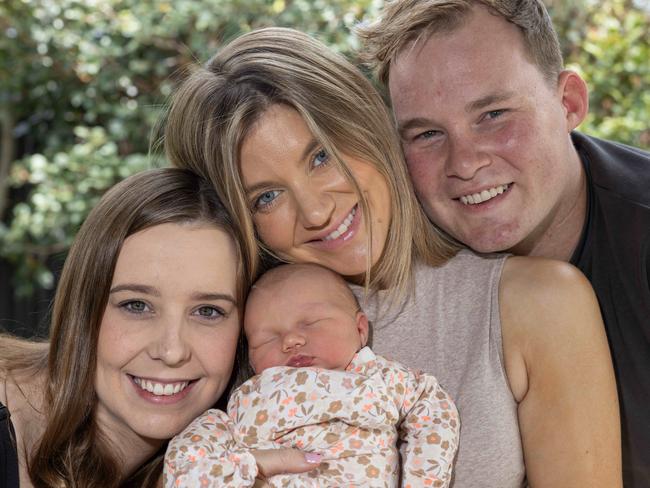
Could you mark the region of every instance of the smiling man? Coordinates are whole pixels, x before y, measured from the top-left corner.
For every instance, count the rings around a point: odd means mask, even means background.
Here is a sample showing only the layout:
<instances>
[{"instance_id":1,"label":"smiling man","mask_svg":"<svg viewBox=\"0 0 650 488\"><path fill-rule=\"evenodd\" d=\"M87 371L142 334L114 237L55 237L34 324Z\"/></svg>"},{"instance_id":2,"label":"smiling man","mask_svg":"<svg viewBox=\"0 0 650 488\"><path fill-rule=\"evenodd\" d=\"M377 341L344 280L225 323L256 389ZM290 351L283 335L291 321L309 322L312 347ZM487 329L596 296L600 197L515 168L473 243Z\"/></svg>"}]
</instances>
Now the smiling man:
<instances>
[{"instance_id":1,"label":"smiling man","mask_svg":"<svg viewBox=\"0 0 650 488\"><path fill-rule=\"evenodd\" d=\"M588 112L588 89L578 74L564 69L558 40L545 7L537 0L397 0L388 2L379 21L361 30L369 60L374 63L380 80L387 86L408 167L418 197L431 220L453 237L479 252L506 251L521 255L549 257L571 262L587 275L595 289L601 305L618 380L622 421L624 479L626 487L650 487L650 260L650 154L634 148L586 136L575 131Z\"/></svg>"}]
</instances>

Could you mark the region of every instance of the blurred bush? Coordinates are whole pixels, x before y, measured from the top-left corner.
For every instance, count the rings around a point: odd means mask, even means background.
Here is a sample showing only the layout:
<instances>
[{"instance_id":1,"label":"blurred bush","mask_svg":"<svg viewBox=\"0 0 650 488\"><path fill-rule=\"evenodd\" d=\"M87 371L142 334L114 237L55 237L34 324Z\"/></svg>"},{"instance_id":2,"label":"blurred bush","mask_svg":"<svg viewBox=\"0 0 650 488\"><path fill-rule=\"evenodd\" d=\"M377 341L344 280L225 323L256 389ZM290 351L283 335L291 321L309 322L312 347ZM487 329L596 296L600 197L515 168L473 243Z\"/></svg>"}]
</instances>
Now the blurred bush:
<instances>
[{"instance_id":1,"label":"blurred bush","mask_svg":"<svg viewBox=\"0 0 650 488\"><path fill-rule=\"evenodd\" d=\"M578 71L586 81L590 89L590 113L579 129L593 135L620 141L637 147L650 148L650 0L557 0L550 3L550 10L564 49L565 60L567 67Z\"/></svg>"},{"instance_id":2,"label":"blurred bush","mask_svg":"<svg viewBox=\"0 0 650 488\"><path fill-rule=\"evenodd\" d=\"M53 286L53 276L45 264L50 256L65 252L84 217L102 193L115 182L150 165L147 153L150 136L162 107L189 63L205 60L223 44L242 32L268 25L292 26L316 35L339 51L349 55L358 46L350 31L357 22L374 18L383 2L375 0L1 0L0 15L0 257L14 263L16 292L28 295L35 285L47 288ZM549 4L564 46L567 63L581 72L592 88L592 111L582 129L601 136L649 148L650 80L649 14L644 0L559 0Z\"/></svg>"}]
</instances>

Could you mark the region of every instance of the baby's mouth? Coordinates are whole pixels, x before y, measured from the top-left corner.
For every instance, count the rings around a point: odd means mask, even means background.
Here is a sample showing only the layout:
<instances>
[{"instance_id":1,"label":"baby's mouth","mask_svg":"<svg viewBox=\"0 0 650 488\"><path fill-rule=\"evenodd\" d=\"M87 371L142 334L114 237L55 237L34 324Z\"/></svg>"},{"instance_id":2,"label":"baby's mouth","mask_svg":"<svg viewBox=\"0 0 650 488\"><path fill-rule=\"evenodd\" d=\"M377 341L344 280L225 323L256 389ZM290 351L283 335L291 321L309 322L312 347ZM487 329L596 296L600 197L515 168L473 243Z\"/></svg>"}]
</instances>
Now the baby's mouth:
<instances>
[{"instance_id":1,"label":"baby's mouth","mask_svg":"<svg viewBox=\"0 0 650 488\"><path fill-rule=\"evenodd\" d=\"M314 361L314 357L303 355L297 355L290 357L285 366L294 367L308 367L312 365Z\"/></svg>"}]
</instances>

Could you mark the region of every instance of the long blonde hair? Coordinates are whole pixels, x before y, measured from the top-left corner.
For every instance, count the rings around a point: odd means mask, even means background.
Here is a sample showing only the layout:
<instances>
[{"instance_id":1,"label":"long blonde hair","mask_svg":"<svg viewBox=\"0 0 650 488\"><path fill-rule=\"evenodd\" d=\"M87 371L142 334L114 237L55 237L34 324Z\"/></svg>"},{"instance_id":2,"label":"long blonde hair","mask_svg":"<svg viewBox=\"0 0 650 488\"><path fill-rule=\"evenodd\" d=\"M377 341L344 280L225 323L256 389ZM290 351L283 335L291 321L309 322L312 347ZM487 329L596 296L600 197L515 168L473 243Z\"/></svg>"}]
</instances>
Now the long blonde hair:
<instances>
[{"instance_id":1,"label":"long blonde hair","mask_svg":"<svg viewBox=\"0 0 650 488\"><path fill-rule=\"evenodd\" d=\"M285 28L267 28L245 34L228 44L203 66L196 67L175 93L165 121L164 145L168 159L176 166L190 169L211 180L224 202L241 225L249 251L249 267L257 271L259 267L258 253L265 248L256 236L250 209L241 179L239 163L242 144L254 124L271 105L283 104L294 109L301 115L311 131L337 163L340 170L357 189L364 215L369 215L368 206L343 158L342 152L370 163L383 175L389 187L391 204L391 222L382 256L373 267L370 261L371 251L367 252L366 285L369 289L390 288L402 296L410 282L413 260L420 259L431 265L441 265L458 249L430 224L415 198L397 136L388 111L379 94L358 69L320 42L301 32ZM370 246L372 229L368 229L368 246Z\"/></svg>"},{"instance_id":2,"label":"long blonde hair","mask_svg":"<svg viewBox=\"0 0 650 488\"><path fill-rule=\"evenodd\" d=\"M44 399L45 430L36 448L28 457L28 469L34 485L38 487L77 487L154 486L162 470L163 448L127 481L123 479L110 442L102 436L94 415L96 405L95 378L98 335L117 259L125 238L147 228L166 223L198 223L217 226L232 237L239 255L242 248L238 227L233 223L210 184L189 171L173 168L146 171L128 178L108 191L89 215L78 233L66 259L55 297L50 331L49 350L45 345L9 337L0 337L0 358L12 348L11 356L0 361L3 374L11 376L13 372L44 373L46 380ZM242 307L249 274L238 255L238 306Z\"/></svg>"}]
</instances>

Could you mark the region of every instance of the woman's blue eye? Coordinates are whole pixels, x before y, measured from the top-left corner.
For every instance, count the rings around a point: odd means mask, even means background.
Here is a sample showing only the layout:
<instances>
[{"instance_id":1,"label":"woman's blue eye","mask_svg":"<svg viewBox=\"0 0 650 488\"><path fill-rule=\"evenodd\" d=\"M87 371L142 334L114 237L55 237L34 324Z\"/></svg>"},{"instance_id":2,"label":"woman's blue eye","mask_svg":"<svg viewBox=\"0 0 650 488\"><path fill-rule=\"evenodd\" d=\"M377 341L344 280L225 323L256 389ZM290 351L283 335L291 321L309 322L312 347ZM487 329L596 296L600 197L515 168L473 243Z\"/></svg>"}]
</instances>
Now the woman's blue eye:
<instances>
[{"instance_id":1,"label":"woman's blue eye","mask_svg":"<svg viewBox=\"0 0 650 488\"><path fill-rule=\"evenodd\" d=\"M144 302L139 300L134 300L132 301L125 302L121 304L120 303L120 307L132 313L146 313L149 309L148 305Z\"/></svg>"},{"instance_id":2,"label":"woman's blue eye","mask_svg":"<svg viewBox=\"0 0 650 488\"><path fill-rule=\"evenodd\" d=\"M256 199L255 204L255 208L264 208L270 204L276 199L280 192L276 190L270 190L263 193Z\"/></svg>"},{"instance_id":3,"label":"woman's blue eye","mask_svg":"<svg viewBox=\"0 0 650 488\"><path fill-rule=\"evenodd\" d=\"M226 313L221 309L217 307L209 306L200 306L196 311L197 314L203 318L213 319L222 317Z\"/></svg>"},{"instance_id":4,"label":"woman's blue eye","mask_svg":"<svg viewBox=\"0 0 650 488\"><path fill-rule=\"evenodd\" d=\"M329 156L327 152L323 149L322 149L316 153L313 159L313 165L314 167L318 167L324 164L329 160Z\"/></svg>"}]
</instances>

